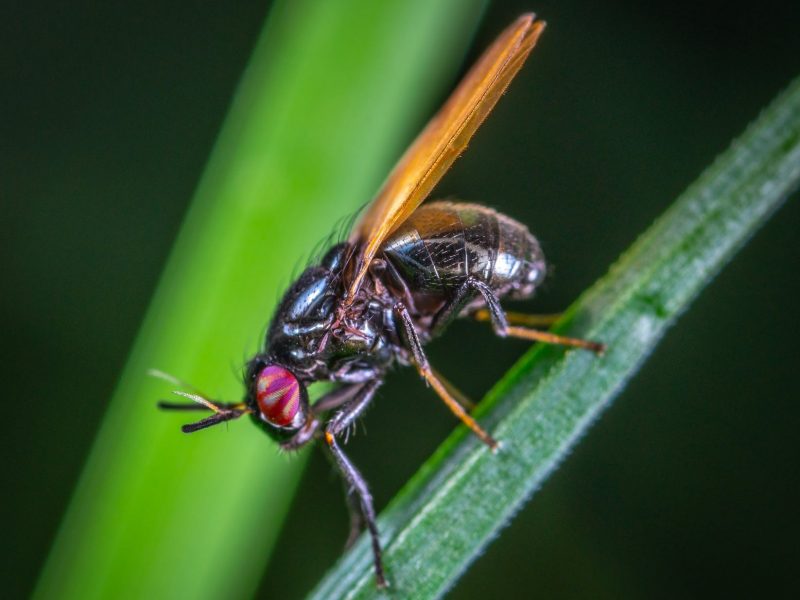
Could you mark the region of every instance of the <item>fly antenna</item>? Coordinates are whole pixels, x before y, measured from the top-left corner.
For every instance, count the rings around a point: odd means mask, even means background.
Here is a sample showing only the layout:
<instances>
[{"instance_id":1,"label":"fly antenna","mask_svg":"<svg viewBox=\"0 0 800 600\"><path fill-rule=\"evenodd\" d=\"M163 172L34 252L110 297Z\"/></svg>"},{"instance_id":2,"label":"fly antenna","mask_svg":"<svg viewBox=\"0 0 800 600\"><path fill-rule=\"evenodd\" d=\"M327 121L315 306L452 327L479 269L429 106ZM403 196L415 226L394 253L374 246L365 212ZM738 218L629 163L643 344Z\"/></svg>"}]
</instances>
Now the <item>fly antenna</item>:
<instances>
[{"instance_id":1,"label":"fly antenna","mask_svg":"<svg viewBox=\"0 0 800 600\"><path fill-rule=\"evenodd\" d=\"M217 424L235 419L250 411L248 410L224 410L226 411L221 411L194 423L186 424L181 427L182 433L192 433L212 426Z\"/></svg>"},{"instance_id":2,"label":"fly antenna","mask_svg":"<svg viewBox=\"0 0 800 600\"><path fill-rule=\"evenodd\" d=\"M158 401L158 407L164 410L183 411L210 410L213 414L194 423L183 425L180 429L185 433L191 433L224 422L236 419L251 412L245 403L234 403L218 402L210 400L201 393L192 393L176 390L172 393L192 401L191 403L162 401ZM195 389L179 379L156 369L149 369L148 374L173 384Z\"/></svg>"},{"instance_id":3,"label":"fly antenna","mask_svg":"<svg viewBox=\"0 0 800 600\"><path fill-rule=\"evenodd\" d=\"M155 368L147 369L147 375L167 382L180 388L188 390L194 394L206 398L209 396L193 385L175 376Z\"/></svg>"},{"instance_id":4,"label":"fly antenna","mask_svg":"<svg viewBox=\"0 0 800 600\"><path fill-rule=\"evenodd\" d=\"M200 395L179 391L172 391L177 395L193 401L193 403L177 403L162 401L158 403L159 408L167 410L211 410L213 414L197 422L183 425L181 429L184 433L191 433L224 422L236 419L245 414L250 414L251 410L243 403L224 403L211 401Z\"/></svg>"},{"instance_id":5,"label":"fly antenna","mask_svg":"<svg viewBox=\"0 0 800 600\"><path fill-rule=\"evenodd\" d=\"M221 412L225 409L201 395L175 390L173 394L186 398L193 401L198 405L196 408L200 410L207 409L217 413ZM187 405L190 406L195 409L194 405Z\"/></svg>"}]
</instances>

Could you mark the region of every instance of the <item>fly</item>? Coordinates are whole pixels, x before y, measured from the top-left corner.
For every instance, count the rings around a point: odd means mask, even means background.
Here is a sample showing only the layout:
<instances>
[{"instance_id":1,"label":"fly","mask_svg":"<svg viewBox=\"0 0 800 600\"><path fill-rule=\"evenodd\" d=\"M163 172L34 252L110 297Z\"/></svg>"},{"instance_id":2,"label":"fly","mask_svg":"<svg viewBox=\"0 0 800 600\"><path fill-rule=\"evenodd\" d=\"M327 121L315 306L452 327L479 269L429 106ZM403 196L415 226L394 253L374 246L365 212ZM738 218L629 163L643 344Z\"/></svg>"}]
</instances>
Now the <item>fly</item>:
<instances>
[{"instance_id":1,"label":"fly","mask_svg":"<svg viewBox=\"0 0 800 600\"><path fill-rule=\"evenodd\" d=\"M245 396L242 403L220 403L196 394L180 393L198 404L160 403L164 409L194 408L211 410L212 415L182 428L187 434L246 414L285 450L292 451L319 439L343 477L351 520L348 547L365 527L371 538L377 586L387 586L373 502L365 479L344 453L339 441L372 401L388 370L397 364L413 366L450 409L492 452L500 445L469 413L466 398L431 367L423 347L459 316L488 321L497 335L582 348L601 354L605 347L600 343L556 335L531 328L530 316L504 312L500 299L529 299L546 275L546 264L540 245L523 224L479 204L445 201L422 203L462 151L524 63L546 25L531 13L519 17L485 52L397 164L346 242L334 245L319 263L306 269L284 295L271 321L264 347L245 365ZM318 381L334 382L338 386L311 405L306 386Z\"/></svg>"}]
</instances>

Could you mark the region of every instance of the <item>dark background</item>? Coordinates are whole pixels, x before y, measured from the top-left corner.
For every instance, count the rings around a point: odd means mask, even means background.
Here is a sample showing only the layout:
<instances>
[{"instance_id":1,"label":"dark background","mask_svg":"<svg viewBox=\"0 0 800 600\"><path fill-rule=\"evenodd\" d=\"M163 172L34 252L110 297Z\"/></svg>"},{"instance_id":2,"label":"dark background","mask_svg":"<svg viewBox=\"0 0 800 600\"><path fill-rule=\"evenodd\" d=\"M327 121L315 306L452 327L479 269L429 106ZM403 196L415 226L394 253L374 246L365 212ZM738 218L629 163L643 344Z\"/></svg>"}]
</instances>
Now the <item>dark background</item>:
<instances>
[{"instance_id":1,"label":"dark background","mask_svg":"<svg viewBox=\"0 0 800 600\"><path fill-rule=\"evenodd\" d=\"M2 80L0 123L0 317L4 350L2 382L6 406L3 433L3 596L25 596L33 585L223 117L267 9L261 2L165 3L148 1L134 3L47 3L15 7L0 25ZM799 426L797 303L800 209L790 201L706 290L572 455L457 586L451 597L696 597L797 591ZM800 74L800 11L795 3L535 2L499 2L489 8L465 65L518 13L534 7L551 25L528 66L438 192L486 203L529 223L556 270L533 308L542 312L561 310L597 277L793 77ZM394 373L349 451L368 478L381 508L455 425L438 403L409 402L421 385L410 371ZM348 522L338 483L322 457L315 453L260 591L264 597L297 597L337 559ZM527 347L523 343L495 340L487 328L461 323L430 348L432 362L473 397L479 397Z\"/></svg>"}]
</instances>

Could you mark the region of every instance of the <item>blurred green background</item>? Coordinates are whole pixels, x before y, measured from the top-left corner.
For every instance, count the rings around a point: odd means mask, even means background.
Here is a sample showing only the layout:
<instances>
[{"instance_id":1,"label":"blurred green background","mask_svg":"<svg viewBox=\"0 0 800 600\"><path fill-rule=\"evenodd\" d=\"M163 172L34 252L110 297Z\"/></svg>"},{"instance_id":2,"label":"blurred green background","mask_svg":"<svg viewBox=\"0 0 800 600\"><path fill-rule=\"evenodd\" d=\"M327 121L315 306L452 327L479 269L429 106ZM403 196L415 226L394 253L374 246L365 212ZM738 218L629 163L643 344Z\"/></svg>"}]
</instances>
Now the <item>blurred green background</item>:
<instances>
[{"instance_id":1,"label":"blurred green background","mask_svg":"<svg viewBox=\"0 0 800 600\"><path fill-rule=\"evenodd\" d=\"M231 98L269 7L263 3L145 3L18 4L0 27L3 69L0 159L3 373L7 421L3 430L3 595L22 597L31 591ZM800 208L790 201L704 293L625 391L560 469L456 587L451 597L528 596L641 598L789 592L796 588L800 398L796 367ZM792 78L800 73L800 10L796 3L762 2L755 6L726 3L562 2L491 3L463 63L465 68L507 23L523 11L533 9L550 24L531 61L436 193L489 204L527 223L542 242L555 272L531 308L545 313L565 307L606 268ZM349 450L371 484L381 508L456 424L409 370L393 373ZM259 593L262 597L299 597L337 559L346 534L347 518L339 483L324 459L314 452ZM461 322L429 348L432 362L471 396L478 399L527 347L521 342L496 340L486 328ZM219 357L234 366L240 355Z\"/></svg>"}]
</instances>

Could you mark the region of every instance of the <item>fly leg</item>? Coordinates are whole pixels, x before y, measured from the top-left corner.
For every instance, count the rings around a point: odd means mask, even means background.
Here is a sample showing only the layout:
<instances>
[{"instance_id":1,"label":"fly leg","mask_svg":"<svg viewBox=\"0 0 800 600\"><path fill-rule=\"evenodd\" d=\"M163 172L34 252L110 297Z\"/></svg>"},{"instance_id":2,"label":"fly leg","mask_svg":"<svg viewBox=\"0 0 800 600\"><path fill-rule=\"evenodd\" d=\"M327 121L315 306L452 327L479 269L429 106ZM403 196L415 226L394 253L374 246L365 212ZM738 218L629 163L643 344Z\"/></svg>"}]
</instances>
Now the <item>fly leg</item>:
<instances>
[{"instance_id":1,"label":"fly leg","mask_svg":"<svg viewBox=\"0 0 800 600\"><path fill-rule=\"evenodd\" d=\"M327 412L341 406L356 396L367 384L347 385L331 391L315 402L311 410L317 415ZM364 518L361 512L361 504L358 497L347 483L343 481L345 499L347 503L347 511L350 515L350 531L344 546L346 550L355 543L364 526ZM326 456L333 458L329 452ZM339 467L334 461L334 466Z\"/></svg>"},{"instance_id":2,"label":"fly leg","mask_svg":"<svg viewBox=\"0 0 800 600\"><path fill-rule=\"evenodd\" d=\"M345 550L349 549L357 540L365 525L364 519L361 508L360 499L344 478L342 478L343 488L350 521L349 531L347 539L344 546ZM338 464L335 460L332 452L325 452L324 454L331 464L337 469L339 468Z\"/></svg>"},{"instance_id":3,"label":"fly leg","mask_svg":"<svg viewBox=\"0 0 800 600\"><path fill-rule=\"evenodd\" d=\"M314 416L309 416L302 428L286 441L280 443L280 448L285 451L295 451L304 446L314 438L320 426L320 420Z\"/></svg>"},{"instance_id":4,"label":"fly leg","mask_svg":"<svg viewBox=\"0 0 800 600\"><path fill-rule=\"evenodd\" d=\"M467 282L476 289L483 297L487 305L492 326L497 335L502 337L509 336L534 341L586 349L598 354L604 353L606 346L602 343L576 338L562 336L525 327L510 325L497 297L488 285L481 281L471 278Z\"/></svg>"},{"instance_id":5,"label":"fly leg","mask_svg":"<svg viewBox=\"0 0 800 600\"><path fill-rule=\"evenodd\" d=\"M329 427L339 432L344 432L363 410L373 396L378 384L364 384L343 386L329 392L320 398L311 408L313 416L309 418L305 426L292 437L281 445L282 449L289 451L297 450L313 439L320 426L319 415L326 412L345 405L329 422ZM361 498L346 476L343 479L347 508L350 516L350 528L345 548L349 548L357 539L365 524L364 512ZM333 452L327 454L337 468L341 469L340 464ZM360 401L354 399L361 394ZM367 391L366 398L362 392ZM364 389L371 386L371 390Z\"/></svg>"},{"instance_id":6,"label":"fly leg","mask_svg":"<svg viewBox=\"0 0 800 600\"><path fill-rule=\"evenodd\" d=\"M347 482L343 482L345 489L345 498L350 519L350 523L348 536L343 549L347 550L354 545L365 526L365 520L363 515L359 497L349 486Z\"/></svg>"},{"instance_id":7,"label":"fly leg","mask_svg":"<svg viewBox=\"0 0 800 600\"><path fill-rule=\"evenodd\" d=\"M476 292L482 296L486 304L486 315L480 314L484 311L477 311L476 316L477 320L489 320L496 334L502 337L514 337L534 341L586 349L601 355L605 350L605 345L597 342L563 336L516 325L510 325L508 321L519 322L524 322L526 315L513 314L513 319L509 319L502 308L496 295L489 285L475 277L469 277L461 286L452 301L442 309L436 320L435 327L443 327L455 318L466 303L475 297Z\"/></svg>"},{"instance_id":8,"label":"fly leg","mask_svg":"<svg viewBox=\"0 0 800 600\"><path fill-rule=\"evenodd\" d=\"M349 401L359 393L367 384L343 386L330 391L324 395L312 405L309 416L303 427L289 439L281 443L281 448L286 451L295 451L314 439L321 425L320 414L341 406Z\"/></svg>"},{"instance_id":9,"label":"fly leg","mask_svg":"<svg viewBox=\"0 0 800 600\"><path fill-rule=\"evenodd\" d=\"M363 386L363 384L356 384L354 385L344 385L332 390L325 394L314 403L311 408L312 412L316 415L330 411L341 406L355 396Z\"/></svg>"},{"instance_id":10,"label":"fly leg","mask_svg":"<svg viewBox=\"0 0 800 600\"><path fill-rule=\"evenodd\" d=\"M467 411L472 411L475 407L475 403L466 396L438 371L432 367L430 367L435 377L440 380L443 385L458 403Z\"/></svg>"},{"instance_id":11,"label":"fly leg","mask_svg":"<svg viewBox=\"0 0 800 600\"><path fill-rule=\"evenodd\" d=\"M337 442L337 438L348 429L369 404L381 382L373 381L362 386L358 393L335 413L325 426L324 439L334 461L344 480L348 506L351 511L351 530L348 539L348 544L354 540L364 521L371 537L376 580L379 587L386 587L387 583L383 573L382 554L376 522L376 517L372 497L366 482L361 474L346 456ZM361 513L356 516L355 511Z\"/></svg>"},{"instance_id":12,"label":"fly leg","mask_svg":"<svg viewBox=\"0 0 800 600\"><path fill-rule=\"evenodd\" d=\"M499 443L485 431L481 427L467 412L461 404L450 392L447 387L436 375L430 365L424 352L420 339L408 310L403 303L399 302L394 306L394 311L399 318L405 338L405 342L413 356L415 364L420 374L436 392L454 414L487 445L494 451L498 449Z\"/></svg>"},{"instance_id":13,"label":"fly leg","mask_svg":"<svg viewBox=\"0 0 800 600\"><path fill-rule=\"evenodd\" d=\"M542 327L548 327L552 325L561 317L561 313L549 314L531 314L508 311L504 311L508 325L520 325L533 328ZM481 322L492 322L492 316L489 310L484 308L476 311L471 315L474 320Z\"/></svg>"}]
</instances>

